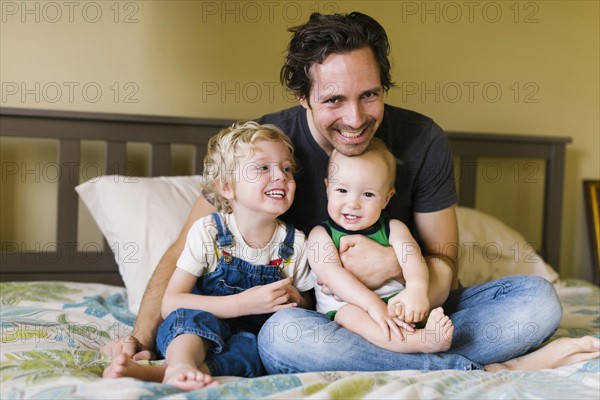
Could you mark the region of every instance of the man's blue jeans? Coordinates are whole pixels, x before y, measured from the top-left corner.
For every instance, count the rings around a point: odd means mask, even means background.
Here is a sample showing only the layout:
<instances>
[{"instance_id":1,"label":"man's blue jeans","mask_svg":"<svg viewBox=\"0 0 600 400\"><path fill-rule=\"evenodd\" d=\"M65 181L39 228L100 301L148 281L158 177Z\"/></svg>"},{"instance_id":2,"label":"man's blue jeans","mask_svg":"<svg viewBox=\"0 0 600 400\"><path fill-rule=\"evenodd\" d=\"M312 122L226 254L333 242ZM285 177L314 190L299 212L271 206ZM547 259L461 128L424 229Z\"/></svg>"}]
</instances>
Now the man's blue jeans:
<instances>
[{"instance_id":1,"label":"man's blue jeans","mask_svg":"<svg viewBox=\"0 0 600 400\"><path fill-rule=\"evenodd\" d=\"M484 365L505 361L524 354L548 339L558 328L562 315L562 309L554 287L545 279L534 276L524 275L503 278L484 284L452 291L443 307L446 314L450 316L455 327L452 346L448 352L431 354L404 354L387 351L373 345L357 335L343 328L323 315L314 311L297 308L289 308L275 313L263 326L258 337L259 352L265 368L269 374L314 371L373 371L413 369L424 370L454 369L465 370L482 369Z\"/></svg>"}]
</instances>

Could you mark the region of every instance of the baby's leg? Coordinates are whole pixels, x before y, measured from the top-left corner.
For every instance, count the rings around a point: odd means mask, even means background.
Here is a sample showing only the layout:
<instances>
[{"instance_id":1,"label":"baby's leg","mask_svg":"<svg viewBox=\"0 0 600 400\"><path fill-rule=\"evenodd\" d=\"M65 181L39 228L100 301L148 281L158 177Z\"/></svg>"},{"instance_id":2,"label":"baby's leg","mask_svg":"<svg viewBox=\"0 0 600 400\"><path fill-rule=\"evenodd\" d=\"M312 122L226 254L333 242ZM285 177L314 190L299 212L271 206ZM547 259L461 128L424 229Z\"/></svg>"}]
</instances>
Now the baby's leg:
<instances>
[{"instance_id":1,"label":"baby's leg","mask_svg":"<svg viewBox=\"0 0 600 400\"><path fill-rule=\"evenodd\" d=\"M445 316L441 308L437 308L431 311L424 329L418 329L411 333L403 330L404 340L392 333L391 340L387 340L378 324L372 320L368 313L359 307L351 304L346 304L336 314L335 321L345 328L361 336L377 346L390 351L405 353L427 353L442 352L448 350L451 346L454 327L448 316Z\"/></svg>"},{"instance_id":2,"label":"baby's leg","mask_svg":"<svg viewBox=\"0 0 600 400\"><path fill-rule=\"evenodd\" d=\"M108 378L117 378L130 377L146 381L155 382L161 382L163 381L166 368L166 364L158 365L151 365L139 364L125 354L123 352L113 359L110 365L103 371L103 377Z\"/></svg>"},{"instance_id":3,"label":"baby's leg","mask_svg":"<svg viewBox=\"0 0 600 400\"><path fill-rule=\"evenodd\" d=\"M167 366L164 375L163 383L171 385L183 390L188 391L199 389L208 386L212 386L219 383L213 380L204 362L209 344L202 338L193 334L182 334L173 339L167 348L166 357Z\"/></svg>"}]
</instances>

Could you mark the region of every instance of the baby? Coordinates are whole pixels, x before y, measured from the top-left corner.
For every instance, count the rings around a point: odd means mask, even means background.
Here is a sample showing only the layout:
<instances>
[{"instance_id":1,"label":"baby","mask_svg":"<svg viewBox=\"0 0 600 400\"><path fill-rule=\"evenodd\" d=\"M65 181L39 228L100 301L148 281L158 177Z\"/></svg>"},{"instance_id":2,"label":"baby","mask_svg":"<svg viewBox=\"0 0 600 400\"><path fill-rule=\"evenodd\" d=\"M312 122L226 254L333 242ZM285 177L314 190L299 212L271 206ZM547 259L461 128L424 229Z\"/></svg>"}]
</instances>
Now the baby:
<instances>
[{"instance_id":1,"label":"baby","mask_svg":"<svg viewBox=\"0 0 600 400\"><path fill-rule=\"evenodd\" d=\"M308 236L308 247L311 251L310 264L321 286L326 286L335 296L324 294L321 287L315 287L317 311L327 314L340 325L356 333L377 346L392 351L408 353L426 353L447 351L451 346L454 327L451 321L438 306L429 313L428 286L428 268L421 254L420 248L407 227L399 220L388 220L380 215L394 193L396 160L379 138L373 138L365 152L357 156L347 157L334 150L331 156L326 180L329 220L313 229ZM353 234L362 234L386 246L392 246L401 266L406 285L396 281L391 281L374 291L370 290L343 267L339 254L341 237ZM427 318L424 328L415 330L413 325Z\"/></svg>"}]
</instances>

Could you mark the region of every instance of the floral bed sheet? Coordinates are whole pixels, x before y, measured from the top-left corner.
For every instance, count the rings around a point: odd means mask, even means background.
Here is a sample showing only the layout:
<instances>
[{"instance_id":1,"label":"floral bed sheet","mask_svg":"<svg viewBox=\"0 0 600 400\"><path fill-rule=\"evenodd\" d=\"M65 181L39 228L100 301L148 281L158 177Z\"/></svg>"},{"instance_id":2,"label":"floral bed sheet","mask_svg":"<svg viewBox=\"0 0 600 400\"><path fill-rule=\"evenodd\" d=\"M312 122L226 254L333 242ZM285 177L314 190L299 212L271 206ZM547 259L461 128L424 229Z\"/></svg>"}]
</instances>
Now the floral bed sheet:
<instances>
[{"instance_id":1,"label":"floral bed sheet","mask_svg":"<svg viewBox=\"0 0 600 400\"><path fill-rule=\"evenodd\" d=\"M366 373L330 372L267 376L251 379L223 377L220 385L192 392L184 393L171 386L125 378L108 381L101 378L102 371L111 361L98 351L111 338L131 332L135 316L127 308L125 289L109 285L60 282L8 282L0 284L0 340L0 399L34 398L39 399L159 399L290 398L441 398L520 398L600 399L600 360L594 360L555 369L530 372L509 372L487 373L480 371L420 371L414 370ZM569 281L557 289L565 312L560 328L552 338L600 334L600 288L581 281Z\"/></svg>"}]
</instances>

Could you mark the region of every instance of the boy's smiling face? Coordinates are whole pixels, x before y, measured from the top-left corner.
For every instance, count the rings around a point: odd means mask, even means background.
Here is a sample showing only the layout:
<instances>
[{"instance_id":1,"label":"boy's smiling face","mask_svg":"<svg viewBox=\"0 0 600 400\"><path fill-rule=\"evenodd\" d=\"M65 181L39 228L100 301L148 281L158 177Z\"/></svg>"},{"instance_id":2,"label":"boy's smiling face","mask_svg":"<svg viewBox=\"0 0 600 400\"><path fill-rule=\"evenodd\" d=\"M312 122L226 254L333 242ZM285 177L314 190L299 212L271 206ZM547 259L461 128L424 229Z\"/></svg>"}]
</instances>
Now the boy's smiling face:
<instances>
[{"instance_id":1,"label":"boy's smiling face","mask_svg":"<svg viewBox=\"0 0 600 400\"><path fill-rule=\"evenodd\" d=\"M289 209L293 202L296 186L293 174L294 170L293 158L285 144L279 141L262 140L257 142L252 154L245 157L237 163L234 171L235 177L233 184L226 184L221 190L224 197L228 199L235 213L241 217L248 215L255 217L257 213L263 213L270 216L277 217L283 214Z\"/></svg>"}]
</instances>

